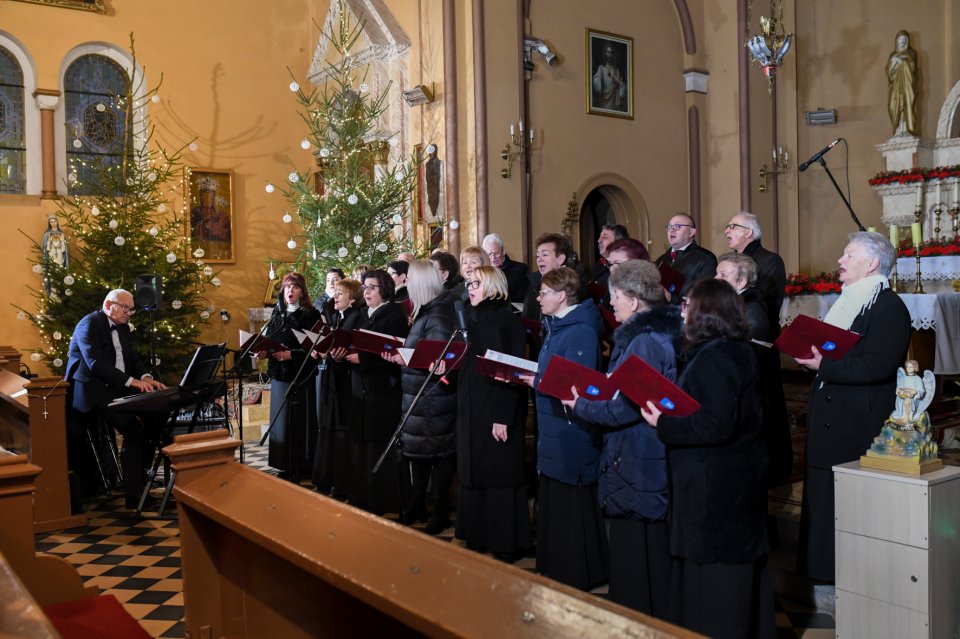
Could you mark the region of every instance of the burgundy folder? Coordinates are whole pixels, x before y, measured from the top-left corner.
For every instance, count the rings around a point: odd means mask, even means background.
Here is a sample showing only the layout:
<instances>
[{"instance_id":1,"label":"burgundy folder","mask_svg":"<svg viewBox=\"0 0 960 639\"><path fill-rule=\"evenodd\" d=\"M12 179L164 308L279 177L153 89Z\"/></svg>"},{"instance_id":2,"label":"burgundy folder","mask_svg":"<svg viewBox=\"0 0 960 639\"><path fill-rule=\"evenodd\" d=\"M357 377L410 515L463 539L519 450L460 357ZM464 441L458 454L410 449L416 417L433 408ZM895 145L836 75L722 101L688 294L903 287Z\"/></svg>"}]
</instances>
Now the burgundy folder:
<instances>
[{"instance_id":1,"label":"burgundy folder","mask_svg":"<svg viewBox=\"0 0 960 639\"><path fill-rule=\"evenodd\" d=\"M537 388L540 393L563 399L572 399L571 387L575 386L580 397L590 400L609 400L615 396L617 389L608 377L604 374L562 357L554 355L550 360Z\"/></svg>"},{"instance_id":2,"label":"burgundy folder","mask_svg":"<svg viewBox=\"0 0 960 639\"><path fill-rule=\"evenodd\" d=\"M527 334L528 341L533 342L539 338L542 328L542 322L525 318L521 318L521 321Z\"/></svg>"},{"instance_id":3,"label":"burgundy folder","mask_svg":"<svg viewBox=\"0 0 960 639\"><path fill-rule=\"evenodd\" d=\"M616 320L613 312L605 306L601 304L602 305L596 305L602 317L604 323L606 335L612 334L622 324Z\"/></svg>"},{"instance_id":4,"label":"burgundy folder","mask_svg":"<svg viewBox=\"0 0 960 639\"><path fill-rule=\"evenodd\" d=\"M774 343L774 347L784 353L799 359L806 359L812 356L812 346L816 346L824 358L836 360L842 359L845 355L860 338L859 334L826 323L806 315L799 315L790 325L783 329L780 335Z\"/></svg>"},{"instance_id":5,"label":"burgundy folder","mask_svg":"<svg viewBox=\"0 0 960 639\"><path fill-rule=\"evenodd\" d=\"M607 296L608 292L609 292L607 288L595 281L592 281L587 284L587 289L591 297L598 303Z\"/></svg>"},{"instance_id":6,"label":"burgundy folder","mask_svg":"<svg viewBox=\"0 0 960 639\"><path fill-rule=\"evenodd\" d=\"M695 413L700 407L699 403L643 360L635 355L631 355L611 375L610 382L638 406L646 408L646 402L651 401L662 413L672 416L683 417Z\"/></svg>"},{"instance_id":7,"label":"burgundy folder","mask_svg":"<svg viewBox=\"0 0 960 639\"><path fill-rule=\"evenodd\" d=\"M324 337L317 343L313 350L318 353L323 354L338 348L346 348L350 349L352 344L352 331L343 329L337 329L332 331L328 331Z\"/></svg>"},{"instance_id":8,"label":"burgundy folder","mask_svg":"<svg viewBox=\"0 0 960 639\"><path fill-rule=\"evenodd\" d=\"M686 281L686 277L679 271L666 263L662 263L658 268L661 275L661 286L674 298L681 292Z\"/></svg>"},{"instance_id":9,"label":"burgundy folder","mask_svg":"<svg viewBox=\"0 0 960 639\"><path fill-rule=\"evenodd\" d=\"M352 341L351 345L354 349L380 355L383 353L394 354L398 348L402 348L404 344L404 339L389 335L363 329L354 329L352 336Z\"/></svg>"},{"instance_id":10,"label":"burgundy folder","mask_svg":"<svg viewBox=\"0 0 960 639\"><path fill-rule=\"evenodd\" d=\"M399 349L408 367L418 369L430 369L434 362L442 358L445 362L447 370L455 370L461 366L465 354L469 347L469 343L453 341L445 351L446 340L428 340L424 339L417 342L414 349ZM409 360L405 351L411 351Z\"/></svg>"},{"instance_id":11,"label":"burgundy folder","mask_svg":"<svg viewBox=\"0 0 960 639\"><path fill-rule=\"evenodd\" d=\"M503 354L488 349L485 355L477 356L475 360L477 371L486 376L502 379L517 380L513 383L522 383L517 379L523 375L535 375L537 371L537 362Z\"/></svg>"},{"instance_id":12,"label":"burgundy folder","mask_svg":"<svg viewBox=\"0 0 960 639\"><path fill-rule=\"evenodd\" d=\"M239 350L254 353L265 351L269 356L277 352L290 350L287 347L276 341L259 334L252 334L241 329L240 331L240 346Z\"/></svg>"}]
</instances>

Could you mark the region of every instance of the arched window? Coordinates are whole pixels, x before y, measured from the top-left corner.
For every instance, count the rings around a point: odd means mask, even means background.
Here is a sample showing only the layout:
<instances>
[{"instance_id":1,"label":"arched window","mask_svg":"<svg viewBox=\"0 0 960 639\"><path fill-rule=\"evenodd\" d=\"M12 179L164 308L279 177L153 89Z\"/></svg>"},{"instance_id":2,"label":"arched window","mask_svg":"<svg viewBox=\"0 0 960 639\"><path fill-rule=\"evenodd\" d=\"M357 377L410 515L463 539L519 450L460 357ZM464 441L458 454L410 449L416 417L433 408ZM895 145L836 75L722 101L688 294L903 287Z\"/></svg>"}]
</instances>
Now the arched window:
<instances>
[{"instance_id":1,"label":"arched window","mask_svg":"<svg viewBox=\"0 0 960 639\"><path fill-rule=\"evenodd\" d=\"M124 155L132 149L133 136L129 123L130 106L127 100L130 80L125 70L112 59L102 55L90 54L79 57L67 67L64 77L67 179L68 192L72 195L87 195L95 193L98 188L95 178L99 166L120 166Z\"/></svg>"},{"instance_id":2,"label":"arched window","mask_svg":"<svg viewBox=\"0 0 960 639\"><path fill-rule=\"evenodd\" d=\"M12 53L4 47L0 47L0 193L20 194L25 192L26 184L26 146L24 97L25 93L23 72L20 65Z\"/></svg>"}]
</instances>

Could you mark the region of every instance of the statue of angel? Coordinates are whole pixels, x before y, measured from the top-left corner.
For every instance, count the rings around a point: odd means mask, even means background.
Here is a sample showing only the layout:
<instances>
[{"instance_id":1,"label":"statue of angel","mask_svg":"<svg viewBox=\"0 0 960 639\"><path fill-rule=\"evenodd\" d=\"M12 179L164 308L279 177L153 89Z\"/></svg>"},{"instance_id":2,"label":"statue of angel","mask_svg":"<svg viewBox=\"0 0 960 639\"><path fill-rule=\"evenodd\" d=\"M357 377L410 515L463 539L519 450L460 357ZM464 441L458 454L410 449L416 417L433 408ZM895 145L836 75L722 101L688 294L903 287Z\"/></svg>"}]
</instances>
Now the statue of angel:
<instances>
[{"instance_id":1,"label":"statue of angel","mask_svg":"<svg viewBox=\"0 0 960 639\"><path fill-rule=\"evenodd\" d=\"M920 422L924 413L934 398L936 381L933 372L928 370L924 372L922 377L918 375L919 365L916 360L906 360L904 367L898 368L895 408L888 421L896 425L902 430L910 429Z\"/></svg>"}]
</instances>

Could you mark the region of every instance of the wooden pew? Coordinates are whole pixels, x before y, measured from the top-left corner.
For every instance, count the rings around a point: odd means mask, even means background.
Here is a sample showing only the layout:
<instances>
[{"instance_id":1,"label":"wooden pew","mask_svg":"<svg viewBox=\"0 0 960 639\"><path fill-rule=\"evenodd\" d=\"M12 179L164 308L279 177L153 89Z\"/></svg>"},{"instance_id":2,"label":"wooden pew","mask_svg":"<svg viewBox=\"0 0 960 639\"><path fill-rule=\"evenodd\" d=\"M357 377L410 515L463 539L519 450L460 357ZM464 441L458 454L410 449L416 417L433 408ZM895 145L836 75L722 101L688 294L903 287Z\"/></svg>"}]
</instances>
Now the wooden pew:
<instances>
[{"instance_id":1,"label":"wooden pew","mask_svg":"<svg viewBox=\"0 0 960 639\"><path fill-rule=\"evenodd\" d=\"M0 368L0 445L20 451L29 450L30 461L44 470L36 480L35 532L42 532L80 526L86 524L86 516L71 514L67 463L66 416L65 397L68 384L60 377L40 377L29 380Z\"/></svg>"},{"instance_id":2,"label":"wooden pew","mask_svg":"<svg viewBox=\"0 0 960 639\"><path fill-rule=\"evenodd\" d=\"M165 449L177 474L175 493L180 516L186 635L194 637L275 637L294 638L347 636L430 637L696 637L690 632L374 516L233 461L238 442L222 430L182 436Z\"/></svg>"},{"instance_id":3,"label":"wooden pew","mask_svg":"<svg viewBox=\"0 0 960 639\"><path fill-rule=\"evenodd\" d=\"M0 345L0 369L5 369L15 374L19 374L21 359L21 352L12 346L6 345Z\"/></svg>"}]
</instances>

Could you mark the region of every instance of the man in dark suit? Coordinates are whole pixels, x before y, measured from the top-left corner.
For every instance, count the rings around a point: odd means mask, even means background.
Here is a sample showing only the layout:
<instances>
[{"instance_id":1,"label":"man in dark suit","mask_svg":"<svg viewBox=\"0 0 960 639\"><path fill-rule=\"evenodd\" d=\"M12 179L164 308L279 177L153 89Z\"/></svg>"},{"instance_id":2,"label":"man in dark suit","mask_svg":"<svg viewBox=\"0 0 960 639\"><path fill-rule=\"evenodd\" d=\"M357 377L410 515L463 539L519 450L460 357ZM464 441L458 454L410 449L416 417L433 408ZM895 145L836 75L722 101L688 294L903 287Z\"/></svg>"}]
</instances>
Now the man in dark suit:
<instances>
[{"instance_id":1,"label":"man in dark suit","mask_svg":"<svg viewBox=\"0 0 960 639\"><path fill-rule=\"evenodd\" d=\"M86 421L101 416L123 436L123 449L121 455L127 508L135 508L143 488L144 444L147 438L143 424L131 414L108 409L108 405L116 398L138 392L149 392L166 387L147 372L135 350L130 336L129 319L135 313L133 296L127 291L118 288L107 293L101 309L85 316L75 328L70 343L66 374L66 380L71 384L72 408Z\"/></svg>"},{"instance_id":2,"label":"man in dark suit","mask_svg":"<svg viewBox=\"0 0 960 639\"><path fill-rule=\"evenodd\" d=\"M674 303L679 303L681 297L694 283L702 279L715 277L717 262L715 255L708 250L698 245L695 239L697 232L694 219L687 214L679 213L671 218L665 228L670 249L657 258L656 265L666 264L678 271L686 278L681 295L675 295L670 299Z\"/></svg>"},{"instance_id":3,"label":"man in dark suit","mask_svg":"<svg viewBox=\"0 0 960 639\"><path fill-rule=\"evenodd\" d=\"M610 275L610 270L607 260L609 256L608 247L614 242L623 239L629 239L629 233L625 226L618 224L608 224L603 226L599 235L597 242L599 257L586 279L585 285L589 286L592 282L606 289L608 286L608 282Z\"/></svg>"},{"instance_id":4,"label":"man in dark suit","mask_svg":"<svg viewBox=\"0 0 960 639\"><path fill-rule=\"evenodd\" d=\"M738 253L742 253L752 258L756 264L757 270L756 287L761 294L767 307L769 324L774 333L774 338L779 332L779 320L781 307L785 296L786 274L784 262L779 255L761 246L761 228L757 217L747 212L740 212L733 216L724 231L730 248Z\"/></svg>"},{"instance_id":5,"label":"man in dark suit","mask_svg":"<svg viewBox=\"0 0 960 639\"><path fill-rule=\"evenodd\" d=\"M525 264L511 260L509 255L505 253L505 246L501 237L494 232L483 238L482 248L488 255L492 266L501 269L507 281L509 298L510 303L520 303L524 301L528 286L528 274L529 270Z\"/></svg>"}]
</instances>

